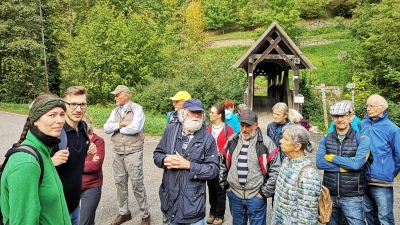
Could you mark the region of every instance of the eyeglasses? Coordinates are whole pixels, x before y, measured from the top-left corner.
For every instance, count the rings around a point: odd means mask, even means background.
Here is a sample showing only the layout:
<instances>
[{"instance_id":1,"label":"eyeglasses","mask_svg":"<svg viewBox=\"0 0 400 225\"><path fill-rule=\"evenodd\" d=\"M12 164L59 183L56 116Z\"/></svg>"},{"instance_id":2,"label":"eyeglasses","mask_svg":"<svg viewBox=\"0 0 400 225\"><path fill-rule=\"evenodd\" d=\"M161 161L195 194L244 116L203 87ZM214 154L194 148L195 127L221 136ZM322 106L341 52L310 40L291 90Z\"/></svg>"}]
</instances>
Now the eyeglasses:
<instances>
[{"instance_id":1,"label":"eyeglasses","mask_svg":"<svg viewBox=\"0 0 400 225\"><path fill-rule=\"evenodd\" d=\"M351 113L347 113L344 115L333 115L331 116L335 119L348 117Z\"/></svg>"},{"instance_id":2,"label":"eyeglasses","mask_svg":"<svg viewBox=\"0 0 400 225\"><path fill-rule=\"evenodd\" d=\"M369 105L365 105L365 109L372 108L374 109L381 106L383 105L375 105L377 106Z\"/></svg>"},{"instance_id":3,"label":"eyeglasses","mask_svg":"<svg viewBox=\"0 0 400 225\"><path fill-rule=\"evenodd\" d=\"M76 103L72 103L64 102L69 105L69 108L74 109L76 109L78 106L82 109L84 109L88 107L88 103L82 103L78 104Z\"/></svg>"},{"instance_id":4,"label":"eyeglasses","mask_svg":"<svg viewBox=\"0 0 400 225\"><path fill-rule=\"evenodd\" d=\"M178 101L173 101L173 104L176 104L182 101L183 100L176 100Z\"/></svg>"}]
</instances>

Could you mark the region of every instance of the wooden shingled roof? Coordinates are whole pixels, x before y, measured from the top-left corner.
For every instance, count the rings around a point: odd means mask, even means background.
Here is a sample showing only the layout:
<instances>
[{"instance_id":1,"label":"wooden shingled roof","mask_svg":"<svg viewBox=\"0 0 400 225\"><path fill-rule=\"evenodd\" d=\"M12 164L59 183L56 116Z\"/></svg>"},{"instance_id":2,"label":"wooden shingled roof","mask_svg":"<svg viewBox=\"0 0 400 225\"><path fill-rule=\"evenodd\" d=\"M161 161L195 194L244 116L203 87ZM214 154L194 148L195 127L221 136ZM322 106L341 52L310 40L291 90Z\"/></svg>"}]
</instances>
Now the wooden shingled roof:
<instances>
[{"instance_id":1,"label":"wooden shingled roof","mask_svg":"<svg viewBox=\"0 0 400 225\"><path fill-rule=\"evenodd\" d=\"M233 66L237 68L243 68L247 72L249 58L252 57L255 63L255 67L265 67L261 64L277 64L281 67L285 66L289 66L294 63L298 65L298 69L316 69L316 66L311 63L291 39L286 33L278 24L277 22L273 22L271 25L260 37L252 46ZM285 68L280 68L283 70Z\"/></svg>"}]
</instances>

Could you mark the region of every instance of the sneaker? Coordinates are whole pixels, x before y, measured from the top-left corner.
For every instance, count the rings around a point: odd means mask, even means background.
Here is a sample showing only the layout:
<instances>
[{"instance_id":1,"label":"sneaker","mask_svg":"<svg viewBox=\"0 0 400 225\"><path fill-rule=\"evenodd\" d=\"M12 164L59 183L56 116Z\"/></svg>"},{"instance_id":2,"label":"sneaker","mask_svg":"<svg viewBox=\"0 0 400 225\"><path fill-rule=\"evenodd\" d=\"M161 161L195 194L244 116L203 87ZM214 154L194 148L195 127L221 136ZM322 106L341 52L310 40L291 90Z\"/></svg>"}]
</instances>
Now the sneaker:
<instances>
[{"instance_id":1,"label":"sneaker","mask_svg":"<svg viewBox=\"0 0 400 225\"><path fill-rule=\"evenodd\" d=\"M225 221L223 219L219 218L215 218L214 223L213 221L213 225L223 225L221 224Z\"/></svg>"},{"instance_id":2,"label":"sneaker","mask_svg":"<svg viewBox=\"0 0 400 225\"><path fill-rule=\"evenodd\" d=\"M214 220L215 220L215 216L211 215L206 219L206 223L209 224L213 224Z\"/></svg>"},{"instance_id":3,"label":"sneaker","mask_svg":"<svg viewBox=\"0 0 400 225\"><path fill-rule=\"evenodd\" d=\"M141 225L150 225L150 215L147 216L149 217L143 218L142 217Z\"/></svg>"},{"instance_id":4,"label":"sneaker","mask_svg":"<svg viewBox=\"0 0 400 225\"><path fill-rule=\"evenodd\" d=\"M124 215L119 215L112 221L111 225L119 225L123 223L132 219L130 211L128 214Z\"/></svg>"}]
</instances>

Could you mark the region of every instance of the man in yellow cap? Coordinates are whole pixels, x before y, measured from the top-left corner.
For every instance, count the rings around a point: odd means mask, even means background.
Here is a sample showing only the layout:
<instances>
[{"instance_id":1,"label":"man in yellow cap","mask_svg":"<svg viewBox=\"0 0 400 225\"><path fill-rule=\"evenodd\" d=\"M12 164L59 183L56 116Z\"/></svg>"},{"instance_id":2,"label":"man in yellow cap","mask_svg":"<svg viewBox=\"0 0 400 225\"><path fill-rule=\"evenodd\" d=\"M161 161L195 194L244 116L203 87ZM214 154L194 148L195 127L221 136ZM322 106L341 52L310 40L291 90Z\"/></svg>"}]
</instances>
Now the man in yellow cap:
<instances>
[{"instance_id":1,"label":"man in yellow cap","mask_svg":"<svg viewBox=\"0 0 400 225\"><path fill-rule=\"evenodd\" d=\"M176 93L175 96L168 98L173 101L174 111L168 112L166 118L166 124L168 124L174 122L178 122L178 115L177 111L181 109L182 109L183 105L185 101L191 99L191 95L188 92L184 91L180 91Z\"/></svg>"}]
</instances>

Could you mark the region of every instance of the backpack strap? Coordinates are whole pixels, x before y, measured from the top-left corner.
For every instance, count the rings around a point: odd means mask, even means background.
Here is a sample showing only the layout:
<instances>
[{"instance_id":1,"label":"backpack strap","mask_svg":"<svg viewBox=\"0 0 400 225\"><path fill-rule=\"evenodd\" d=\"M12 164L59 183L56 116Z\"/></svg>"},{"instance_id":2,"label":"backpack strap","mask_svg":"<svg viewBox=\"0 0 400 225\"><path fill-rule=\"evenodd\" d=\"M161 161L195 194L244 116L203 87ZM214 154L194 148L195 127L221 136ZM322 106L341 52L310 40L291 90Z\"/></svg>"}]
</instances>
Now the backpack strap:
<instances>
[{"instance_id":1,"label":"backpack strap","mask_svg":"<svg viewBox=\"0 0 400 225\"><path fill-rule=\"evenodd\" d=\"M297 180L297 187L299 184L299 180L302 173L304 169L309 168L314 168L314 166L307 165L305 166L300 170Z\"/></svg>"},{"instance_id":2,"label":"backpack strap","mask_svg":"<svg viewBox=\"0 0 400 225\"><path fill-rule=\"evenodd\" d=\"M67 135L65 129L64 131L64 127L61 131L60 136L59 134L58 139L62 140L61 141L58 145L59 150L62 150L67 148Z\"/></svg>"},{"instance_id":3,"label":"backpack strap","mask_svg":"<svg viewBox=\"0 0 400 225\"><path fill-rule=\"evenodd\" d=\"M8 156L6 158L2 166L2 170L4 169L11 155L18 152L24 152L29 154L35 157L35 158L39 163L41 170L41 172L39 182L39 187L41 183L42 183L44 171L44 167L43 160L40 154L36 148L32 146L28 145L22 145L17 148L12 150Z\"/></svg>"}]
</instances>

